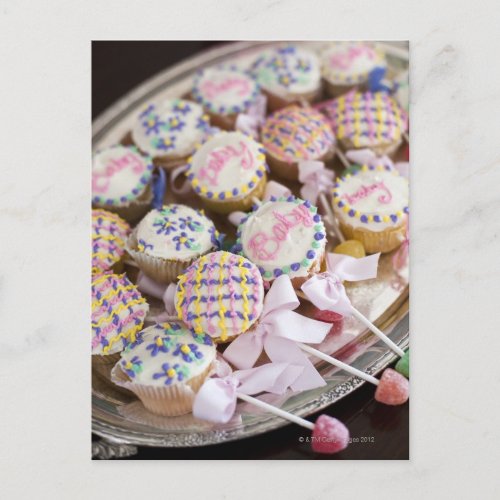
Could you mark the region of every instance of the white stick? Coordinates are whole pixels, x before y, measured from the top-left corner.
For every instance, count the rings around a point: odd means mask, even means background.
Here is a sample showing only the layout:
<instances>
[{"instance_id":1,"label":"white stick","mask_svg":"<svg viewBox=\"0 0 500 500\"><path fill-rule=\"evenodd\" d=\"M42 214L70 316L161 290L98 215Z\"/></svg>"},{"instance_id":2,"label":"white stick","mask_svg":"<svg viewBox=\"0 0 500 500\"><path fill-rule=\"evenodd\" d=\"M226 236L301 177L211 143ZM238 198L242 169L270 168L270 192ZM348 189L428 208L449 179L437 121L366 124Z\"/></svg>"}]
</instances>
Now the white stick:
<instances>
[{"instance_id":1,"label":"white stick","mask_svg":"<svg viewBox=\"0 0 500 500\"><path fill-rule=\"evenodd\" d=\"M253 197L252 198L252 202L257 205L260 206L262 203L262 201L255 196Z\"/></svg>"},{"instance_id":2,"label":"white stick","mask_svg":"<svg viewBox=\"0 0 500 500\"><path fill-rule=\"evenodd\" d=\"M401 357L404 356L404 351L401 349L391 340L379 329L372 323L362 314L352 306L351 307L352 314L368 328L389 347L393 351Z\"/></svg>"},{"instance_id":3,"label":"white stick","mask_svg":"<svg viewBox=\"0 0 500 500\"><path fill-rule=\"evenodd\" d=\"M318 195L323 208L326 213L329 224L334 233L335 236L339 239L341 243L345 241L345 239L340 230L336 222L336 218L332 209L325 194L322 192Z\"/></svg>"},{"instance_id":4,"label":"white stick","mask_svg":"<svg viewBox=\"0 0 500 500\"><path fill-rule=\"evenodd\" d=\"M319 358L360 378L377 386L379 384L379 380L376 378L349 365L338 360L337 359L325 354L320 351L305 344L297 342L296 345L306 352L307 352Z\"/></svg>"},{"instance_id":5,"label":"white stick","mask_svg":"<svg viewBox=\"0 0 500 500\"><path fill-rule=\"evenodd\" d=\"M302 418L285 411L276 407L251 396L238 392L237 397L266 411L287 420L306 428L310 430L314 430L314 424L311 422Z\"/></svg>"},{"instance_id":6,"label":"white stick","mask_svg":"<svg viewBox=\"0 0 500 500\"><path fill-rule=\"evenodd\" d=\"M351 167L351 165L342 150L339 149L341 148L337 148L336 151L336 153L344 167L347 169Z\"/></svg>"}]
</instances>

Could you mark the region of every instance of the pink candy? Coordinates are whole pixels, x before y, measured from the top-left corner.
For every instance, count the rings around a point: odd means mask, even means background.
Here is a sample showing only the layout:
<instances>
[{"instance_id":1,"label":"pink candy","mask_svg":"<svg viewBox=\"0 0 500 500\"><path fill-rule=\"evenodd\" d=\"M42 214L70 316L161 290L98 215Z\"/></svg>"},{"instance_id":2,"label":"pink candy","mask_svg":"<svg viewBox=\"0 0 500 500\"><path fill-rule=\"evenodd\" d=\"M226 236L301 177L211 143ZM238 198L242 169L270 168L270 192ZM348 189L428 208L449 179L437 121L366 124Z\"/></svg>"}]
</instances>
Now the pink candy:
<instances>
[{"instance_id":1,"label":"pink candy","mask_svg":"<svg viewBox=\"0 0 500 500\"><path fill-rule=\"evenodd\" d=\"M383 373L375 393L375 399L379 402L389 405L399 405L405 403L409 397L409 381L403 376L394 370L389 368L383 372Z\"/></svg>"},{"instance_id":2,"label":"pink candy","mask_svg":"<svg viewBox=\"0 0 500 500\"><path fill-rule=\"evenodd\" d=\"M316 420L312 434L312 450L318 453L331 454L341 451L347 447L350 438L349 431L343 423L336 419L327 415L322 415Z\"/></svg>"}]
</instances>

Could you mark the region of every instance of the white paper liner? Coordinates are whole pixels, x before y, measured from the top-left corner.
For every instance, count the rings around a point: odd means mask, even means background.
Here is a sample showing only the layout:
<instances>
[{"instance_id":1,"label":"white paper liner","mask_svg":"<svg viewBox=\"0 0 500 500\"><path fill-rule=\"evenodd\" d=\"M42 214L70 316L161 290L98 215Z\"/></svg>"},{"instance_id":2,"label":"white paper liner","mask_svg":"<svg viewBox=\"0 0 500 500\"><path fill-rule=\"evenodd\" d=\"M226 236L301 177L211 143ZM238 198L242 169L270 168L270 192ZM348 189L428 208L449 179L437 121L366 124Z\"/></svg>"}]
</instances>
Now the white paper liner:
<instances>
[{"instance_id":1,"label":"white paper liner","mask_svg":"<svg viewBox=\"0 0 500 500\"><path fill-rule=\"evenodd\" d=\"M123 370L118 362L111 371L111 381L117 385L134 393L140 399L147 410L157 415L170 417L184 415L191 412L195 396L207 377L212 370L212 363L199 375L192 378L183 384L174 384L170 386L149 386L132 382Z\"/></svg>"}]
</instances>

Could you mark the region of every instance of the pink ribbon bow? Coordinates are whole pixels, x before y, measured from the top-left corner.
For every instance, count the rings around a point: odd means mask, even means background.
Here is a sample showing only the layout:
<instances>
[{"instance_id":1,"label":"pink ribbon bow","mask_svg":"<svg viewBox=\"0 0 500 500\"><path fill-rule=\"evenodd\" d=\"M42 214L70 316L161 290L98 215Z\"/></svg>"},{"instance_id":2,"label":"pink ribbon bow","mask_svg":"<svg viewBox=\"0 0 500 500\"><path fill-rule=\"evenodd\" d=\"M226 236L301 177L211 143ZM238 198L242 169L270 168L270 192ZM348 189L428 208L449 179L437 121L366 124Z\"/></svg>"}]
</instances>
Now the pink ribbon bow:
<instances>
[{"instance_id":1,"label":"pink ribbon bow","mask_svg":"<svg viewBox=\"0 0 500 500\"><path fill-rule=\"evenodd\" d=\"M307 318L292 311L300 305L290 280L287 275L281 275L273 283L265 298L263 311L256 326L248 332L239 335L226 349L223 356L235 366L240 369L253 367L264 349L271 362L277 363L288 362L302 366L304 370L302 374L291 386L293 390L304 390L324 386L325 382L304 353L295 342L303 342L316 344L322 342L332 325Z\"/></svg>"},{"instance_id":2,"label":"pink ribbon bow","mask_svg":"<svg viewBox=\"0 0 500 500\"><path fill-rule=\"evenodd\" d=\"M347 159L354 163L361 165L376 165L381 164L385 166L389 166L396 169L403 177L408 178L409 176L409 162L401 162L393 163L391 159L387 156L377 156L374 152L369 149L361 149L359 150L350 150L345 153Z\"/></svg>"},{"instance_id":3,"label":"pink ribbon bow","mask_svg":"<svg viewBox=\"0 0 500 500\"><path fill-rule=\"evenodd\" d=\"M240 113L237 117L235 127L236 129L257 139L259 135L259 130L263 123L265 118L267 100L265 96L261 94L257 97L255 101L248 109L246 113Z\"/></svg>"},{"instance_id":4,"label":"pink ribbon bow","mask_svg":"<svg viewBox=\"0 0 500 500\"><path fill-rule=\"evenodd\" d=\"M175 298L176 286L173 282L167 286L157 283L140 271L137 280L137 286L140 291L152 296L163 301L165 309L165 311L157 316L154 320L158 323L179 319L175 307Z\"/></svg>"},{"instance_id":5,"label":"pink ribbon bow","mask_svg":"<svg viewBox=\"0 0 500 500\"><path fill-rule=\"evenodd\" d=\"M315 205L318 197L321 192L329 191L333 187L335 175L333 171L326 169L324 163L320 161L298 161L299 177L299 181L304 184L300 191L302 197Z\"/></svg>"},{"instance_id":6,"label":"pink ribbon bow","mask_svg":"<svg viewBox=\"0 0 500 500\"><path fill-rule=\"evenodd\" d=\"M291 190L287 187L275 181L272 180L267 182L264 195L263 197L263 201L268 201L272 198L287 197L291 195ZM244 212L240 211L236 211L229 214L228 218L232 224L236 226L240 224L243 218L248 215Z\"/></svg>"},{"instance_id":7,"label":"pink ribbon bow","mask_svg":"<svg viewBox=\"0 0 500 500\"><path fill-rule=\"evenodd\" d=\"M351 315L351 303L347 295L343 284L343 280L352 281L359 281L377 277L377 270L380 253L371 255L363 258L355 258L345 255L330 253L326 257L328 271L315 275L303 284L301 288L312 304L321 310L329 310L345 316Z\"/></svg>"},{"instance_id":8,"label":"pink ribbon bow","mask_svg":"<svg viewBox=\"0 0 500 500\"><path fill-rule=\"evenodd\" d=\"M275 394L283 394L300 375L304 367L286 363L268 363L255 368L232 372L228 364L223 368L222 373L217 373L218 377L210 378L206 380L196 395L193 405L193 415L197 418L217 423L227 423L232 417L235 411L238 393L253 395L262 392L267 392Z\"/></svg>"}]
</instances>

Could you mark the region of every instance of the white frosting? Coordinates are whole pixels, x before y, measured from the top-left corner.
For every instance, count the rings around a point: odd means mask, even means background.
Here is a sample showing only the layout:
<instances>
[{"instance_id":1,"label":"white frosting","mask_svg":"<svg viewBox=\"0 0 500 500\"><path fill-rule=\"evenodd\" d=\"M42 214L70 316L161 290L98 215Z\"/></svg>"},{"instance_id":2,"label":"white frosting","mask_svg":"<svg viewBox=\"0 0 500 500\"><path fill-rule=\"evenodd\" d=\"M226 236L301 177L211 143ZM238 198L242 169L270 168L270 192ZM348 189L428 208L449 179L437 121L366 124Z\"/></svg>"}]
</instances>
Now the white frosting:
<instances>
[{"instance_id":1,"label":"white frosting","mask_svg":"<svg viewBox=\"0 0 500 500\"><path fill-rule=\"evenodd\" d=\"M123 197L130 199L134 199L144 192L150 179L151 175L152 166L148 158L143 156L133 148L118 145L103 150L96 153L93 158L92 173L92 192L93 200L97 202L107 200L114 201L111 203L106 203L114 205L126 202L126 200L119 200Z\"/></svg>"},{"instance_id":2,"label":"white frosting","mask_svg":"<svg viewBox=\"0 0 500 500\"><path fill-rule=\"evenodd\" d=\"M197 101L208 109L208 111L223 114L236 114L244 111L250 106L257 96L258 92L258 86L255 80L243 72L227 68L208 68L196 77L194 83L193 94Z\"/></svg>"},{"instance_id":3,"label":"white frosting","mask_svg":"<svg viewBox=\"0 0 500 500\"><path fill-rule=\"evenodd\" d=\"M172 204L164 207L160 210L155 209L149 212L139 224L137 230L138 249L146 254L166 259L185 260L190 260L199 256L216 247L214 240L217 231L212 221L194 209L184 205Z\"/></svg>"},{"instance_id":4,"label":"white frosting","mask_svg":"<svg viewBox=\"0 0 500 500\"><path fill-rule=\"evenodd\" d=\"M321 58L322 70L323 77L334 84L353 84L367 82L369 74L376 66L385 66L385 60L382 53L369 44L360 42L336 42L323 51Z\"/></svg>"},{"instance_id":5,"label":"white frosting","mask_svg":"<svg viewBox=\"0 0 500 500\"><path fill-rule=\"evenodd\" d=\"M403 214L404 210L408 205L409 190L408 181L395 170L365 170L339 181L339 187L333 190L339 194L341 201L362 215L386 217L398 213ZM401 225L402 217L398 217L396 222L389 220L378 222L362 222L359 216L350 217L347 212L338 206L334 199L333 208L338 217L345 223L354 227L364 228L376 232L392 227Z\"/></svg>"},{"instance_id":6,"label":"white frosting","mask_svg":"<svg viewBox=\"0 0 500 500\"><path fill-rule=\"evenodd\" d=\"M271 49L263 52L254 64L253 71L260 86L271 93L286 99L302 94L315 92L319 89L321 76L320 71L320 64L316 54L303 49L290 46L277 49Z\"/></svg>"},{"instance_id":7,"label":"white frosting","mask_svg":"<svg viewBox=\"0 0 500 500\"><path fill-rule=\"evenodd\" d=\"M226 193L225 199L237 199L246 196L252 189L249 183L257 184L259 180L256 173L265 171L265 158L262 145L240 132L222 132L215 135L201 146L193 156L189 168L188 177L197 192L201 190L200 194L205 197L207 192L212 193L215 199L218 193ZM232 192L236 187L239 191L236 195Z\"/></svg>"},{"instance_id":8,"label":"white frosting","mask_svg":"<svg viewBox=\"0 0 500 500\"><path fill-rule=\"evenodd\" d=\"M170 324L166 323L155 325L145 329L139 334L137 342L125 348L121 355L120 366L133 383L154 386L163 386L170 387L174 385L181 385L206 371L215 358L216 348L207 335L196 336L184 326L178 328L179 324ZM165 370L167 363L170 372Z\"/></svg>"},{"instance_id":9,"label":"white frosting","mask_svg":"<svg viewBox=\"0 0 500 500\"><path fill-rule=\"evenodd\" d=\"M148 105L139 113L132 130L132 138L135 144L143 151L154 157L175 158L182 158L191 154L197 144L204 140L208 129L208 118L204 113L201 106L193 102L177 99L172 99Z\"/></svg>"},{"instance_id":10,"label":"white frosting","mask_svg":"<svg viewBox=\"0 0 500 500\"><path fill-rule=\"evenodd\" d=\"M326 242L324 227L314 207L307 208L302 201L298 204L294 201L270 201L263 204L254 212L248 218L241 227L240 242L243 254L263 270L266 281L276 277L275 270L280 269L292 278L307 276L311 266L318 256L322 256ZM319 232L323 233L322 239L316 240L314 235ZM301 266L293 270L290 266L297 267L297 263ZM304 267L304 259L310 263ZM317 221L312 220L316 216ZM308 256L308 252L314 252Z\"/></svg>"}]
</instances>

